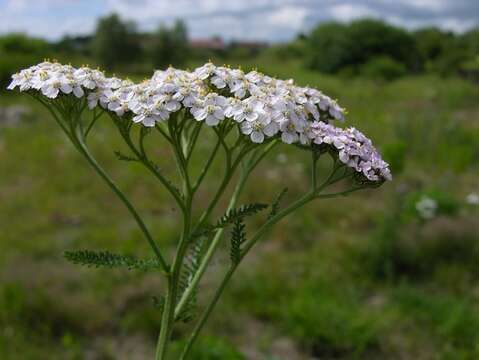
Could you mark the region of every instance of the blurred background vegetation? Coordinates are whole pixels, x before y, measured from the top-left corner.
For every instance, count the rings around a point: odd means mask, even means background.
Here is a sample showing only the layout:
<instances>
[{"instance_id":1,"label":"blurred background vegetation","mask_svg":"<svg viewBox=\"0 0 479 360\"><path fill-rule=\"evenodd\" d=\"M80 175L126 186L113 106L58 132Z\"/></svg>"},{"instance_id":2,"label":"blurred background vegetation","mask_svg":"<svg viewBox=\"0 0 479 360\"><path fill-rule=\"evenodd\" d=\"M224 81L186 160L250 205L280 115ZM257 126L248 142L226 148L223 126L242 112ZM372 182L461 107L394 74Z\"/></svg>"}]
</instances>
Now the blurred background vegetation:
<instances>
[{"instance_id":1,"label":"blurred background vegetation","mask_svg":"<svg viewBox=\"0 0 479 360\"><path fill-rule=\"evenodd\" d=\"M161 316L150 301L164 286L155 274L82 269L69 265L62 257L62 251L82 248L105 249L141 257L149 252L128 214L80 158L43 110L26 97L3 91L13 72L48 58L75 65L88 64L137 80L151 76L153 68L198 66L209 59L218 64L228 63L249 70L255 68L274 76L295 79L299 84L313 86L338 99L350 112L348 123L368 133L392 167L394 180L378 190L361 192L343 199L310 205L278 226L250 256L227 291L196 350L193 359L479 359L479 177L479 27L459 35L434 28L409 31L377 20L365 19L347 23L325 23L287 43L277 44L209 39L191 39L182 20L148 34L114 14L100 19L92 36L69 37L53 42L17 34L0 36L0 270L0 359L151 359ZM165 193L140 167L119 163L112 152L121 148L121 141L105 117L91 140L97 155L138 206L163 246L172 249L180 220ZM307 183L304 154L284 146L257 170L255 183L246 191L243 201L270 201L280 188L289 187L288 201ZM224 270L227 242L202 285L204 302ZM166 169L173 169L162 143L151 145ZM217 179L212 176L200 196L207 197L216 189ZM190 328L186 323L173 335L177 339ZM201 153L209 150L207 135L200 145Z\"/></svg>"}]
</instances>

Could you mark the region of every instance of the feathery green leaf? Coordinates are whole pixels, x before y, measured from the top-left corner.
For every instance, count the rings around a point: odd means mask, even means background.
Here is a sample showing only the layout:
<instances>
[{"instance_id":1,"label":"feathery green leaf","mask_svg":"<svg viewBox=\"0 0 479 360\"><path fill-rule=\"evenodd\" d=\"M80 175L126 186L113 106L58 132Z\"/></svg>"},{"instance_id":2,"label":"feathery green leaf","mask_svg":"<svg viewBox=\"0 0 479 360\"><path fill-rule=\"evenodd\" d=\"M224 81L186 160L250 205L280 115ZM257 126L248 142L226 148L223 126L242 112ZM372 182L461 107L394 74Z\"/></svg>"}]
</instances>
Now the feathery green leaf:
<instances>
[{"instance_id":1,"label":"feathery green leaf","mask_svg":"<svg viewBox=\"0 0 479 360\"><path fill-rule=\"evenodd\" d=\"M184 291L189 288L195 275L199 268L202 257L204 253L204 238L202 236L195 238L194 242L191 242L184 262L180 276L179 286L180 288L179 297L180 299ZM197 299L197 288L191 294L188 301L183 308L180 314L179 313L176 320L187 322L193 319L195 314Z\"/></svg>"},{"instance_id":2,"label":"feathery green leaf","mask_svg":"<svg viewBox=\"0 0 479 360\"><path fill-rule=\"evenodd\" d=\"M234 223L231 234L231 242L230 259L234 264L238 264L240 260L241 256L241 246L246 240L245 225L243 222L243 218L239 218L234 221Z\"/></svg>"},{"instance_id":3,"label":"feathery green leaf","mask_svg":"<svg viewBox=\"0 0 479 360\"><path fill-rule=\"evenodd\" d=\"M98 251L98 252L87 250L81 250L77 251L66 251L63 256L69 261L73 263L89 267L97 267L95 268L104 267L112 268L119 267L125 267L129 269L136 269L146 271L146 270L160 268L160 264L156 259L138 260L131 256L129 256L114 254L108 251Z\"/></svg>"},{"instance_id":4,"label":"feathery green leaf","mask_svg":"<svg viewBox=\"0 0 479 360\"><path fill-rule=\"evenodd\" d=\"M267 204L257 203L251 203L253 204L242 205L240 208L232 209L227 212L219 219L214 227L217 228L222 228L226 226L235 222L240 219L242 220L244 217L253 215L267 208L268 206Z\"/></svg>"}]
</instances>

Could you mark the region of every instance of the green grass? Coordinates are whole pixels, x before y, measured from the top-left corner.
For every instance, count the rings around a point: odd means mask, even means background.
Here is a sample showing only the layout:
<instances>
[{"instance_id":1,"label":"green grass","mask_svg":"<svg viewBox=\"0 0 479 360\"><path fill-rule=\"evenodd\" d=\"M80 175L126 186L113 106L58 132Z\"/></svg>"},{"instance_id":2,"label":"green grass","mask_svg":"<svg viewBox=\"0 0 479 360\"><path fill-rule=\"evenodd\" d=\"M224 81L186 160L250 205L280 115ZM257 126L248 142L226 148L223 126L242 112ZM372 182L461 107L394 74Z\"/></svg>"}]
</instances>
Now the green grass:
<instances>
[{"instance_id":1,"label":"green grass","mask_svg":"<svg viewBox=\"0 0 479 360\"><path fill-rule=\"evenodd\" d=\"M479 150L479 87L457 78L443 79L431 76L409 77L388 83L360 79L336 78L306 71L293 61L278 63L261 57L254 62L260 70L318 88L338 99L349 111L347 123L366 132L394 167L394 181L377 190L367 191L333 201L314 203L281 224L256 248L237 275L207 327L206 336L197 347L194 359L240 359L255 356L260 359L308 359L312 357L348 359L476 359L479 355L479 329L477 280L479 255L478 208L465 205L464 196L477 189ZM148 254L148 248L126 211L69 145L48 115L25 96L1 93L0 107L20 102L32 108L32 114L16 127L0 127L0 359L82 359L89 355L99 359L115 359L117 350L131 359L151 357L161 315L153 308L151 298L160 294L163 284L153 273L83 269L67 264L61 252L79 248L102 249L140 257ZM170 198L140 166L116 161L112 151L124 148L112 127L104 118L91 141L99 159L138 206L161 245L170 249L175 242L179 220ZM286 146L279 149L291 165L285 167L277 152L254 175L255 179L241 202L270 201L285 185L290 189L284 201L291 200L308 178L302 164L305 155ZM223 270L228 251L226 241L204 283L200 305L206 301ZM413 204L424 193L437 199L441 210L437 219L425 221L418 218ZM166 170L174 170L163 143L148 144ZM217 175L207 179L199 199L211 195L218 181ZM174 335L177 340L191 328L182 324ZM207 138L200 144L203 153L210 148ZM253 63L241 62L244 68L253 68ZM201 169L201 155L193 166ZM285 338L289 346L280 346Z\"/></svg>"}]
</instances>

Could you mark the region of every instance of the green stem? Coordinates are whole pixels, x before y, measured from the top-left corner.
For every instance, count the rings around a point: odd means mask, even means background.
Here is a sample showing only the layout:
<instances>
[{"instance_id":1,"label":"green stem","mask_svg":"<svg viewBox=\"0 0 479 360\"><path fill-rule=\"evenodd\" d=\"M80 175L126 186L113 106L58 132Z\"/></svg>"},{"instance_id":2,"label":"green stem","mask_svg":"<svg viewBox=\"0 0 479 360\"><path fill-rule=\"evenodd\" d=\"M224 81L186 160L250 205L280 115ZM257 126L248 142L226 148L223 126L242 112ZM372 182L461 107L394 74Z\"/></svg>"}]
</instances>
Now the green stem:
<instances>
[{"instance_id":1,"label":"green stem","mask_svg":"<svg viewBox=\"0 0 479 360\"><path fill-rule=\"evenodd\" d=\"M76 137L77 147L81 153L95 170L125 205L131 214L153 250L165 273L169 273L169 268L161 253L161 251L149 232L145 224L132 204L115 183L98 163L90 153L82 140Z\"/></svg>"},{"instance_id":2,"label":"green stem","mask_svg":"<svg viewBox=\"0 0 479 360\"><path fill-rule=\"evenodd\" d=\"M225 275L219 287L215 293L211 301L201 316L198 322L195 326L180 357L180 360L186 359L194 343L210 315L222 294L234 272L236 269L237 265L232 265L228 271Z\"/></svg>"},{"instance_id":3,"label":"green stem","mask_svg":"<svg viewBox=\"0 0 479 360\"><path fill-rule=\"evenodd\" d=\"M188 354L197 338L226 287L227 284L242 260L246 254L252 247L264 234L270 227L292 212L304 205L315 198L314 193L310 192L291 205L268 220L257 232L253 237L250 242L246 243L245 249L243 251L240 258L240 262L232 265L222 280L211 301L201 316L192 333L189 338L180 358L180 360L184 360Z\"/></svg>"},{"instance_id":4,"label":"green stem","mask_svg":"<svg viewBox=\"0 0 479 360\"><path fill-rule=\"evenodd\" d=\"M191 223L191 218L190 214L191 204L187 204L188 211L185 213L184 220L184 225L182 234L175 257L170 275L168 279L168 287L165 304L163 311L160 332L157 344L155 360L162 360L166 359L169 341L170 339L175 317L175 308L181 267L188 242L190 225Z\"/></svg>"},{"instance_id":5,"label":"green stem","mask_svg":"<svg viewBox=\"0 0 479 360\"><path fill-rule=\"evenodd\" d=\"M244 244L242 253L241 254L241 259L243 259L246 254L263 235L275 224L288 215L292 212L298 209L306 204L316 198L315 193L311 191L290 205L286 208L280 211L275 215L268 219L257 231L253 237Z\"/></svg>"},{"instance_id":6,"label":"green stem","mask_svg":"<svg viewBox=\"0 0 479 360\"><path fill-rule=\"evenodd\" d=\"M186 163L188 164L191 158L194 149L198 139L203 123L204 122L200 122L196 124L195 125L195 126L192 133L191 138L187 145L186 150L185 159L186 157Z\"/></svg>"},{"instance_id":7,"label":"green stem","mask_svg":"<svg viewBox=\"0 0 479 360\"><path fill-rule=\"evenodd\" d=\"M193 232L199 229L206 222L216 206L230 182L237 168L240 164L242 159L254 148L252 147L248 148L246 145L238 155L234 162L231 165L229 158L231 154L231 150L228 147L226 172L222 182L215 195L213 199L207 208L200 217L200 218Z\"/></svg>"},{"instance_id":8,"label":"green stem","mask_svg":"<svg viewBox=\"0 0 479 360\"><path fill-rule=\"evenodd\" d=\"M192 191L193 193L197 191L209 169L216 155L220 145L220 141L218 140L214 148L200 174L197 180L194 185L193 184Z\"/></svg>"},{"instance_id":9,"label":"green stem","mask_svg":"<svg viewBox=\"0 0 479 360\"><path fill-rule=\"evenodd\" d=\"M359 187L354 187L350 189L343 191L334 193L324 194L320 194L315 197L323 199L329 198L332 198L341 196L345 196L350 193L364 189L366 188L363 186L357 186Z\"/></svg>"},{"instance_id":10,"label":"green stem","mask_svg":"<svg viewBox=\"0 0 479 360\"><path fill-rule=\"evenodd\" d=\"M85 158L93 168L107 184L123 203L134 218L136 222L155 254L165 274L169 272L169 267L163 257L161 251L156 243L153 239L145 224L132 204L106 172L98 163L91 154L83 140L86 134L78 134L73 125L74 120L70 118L70 132L68 129L62 122L58 115L52 109L53 104L49 105L39 98L34 96L38 101L48 109L60 127L70 140L75 147ZM65 113L64 115L66 123L68 120ZM81 112L77 115L81 117Z\"/></svg>"},{"instance_id":11,"label":"green stem","mask_svg":"<svg viewBox=\"0 0 479 360\"><path fill-rule=\"evenodd\" d=\"M88 136L88 135L96 122L101 116L103 114L103 110L99 111L101 112L97 114L96 112L96 108L94 108L93 111L93 117L91 121L87 127L86 132L85 130L84 137L87 138Z\"/></svg>"},{"instance_id":12,"label":"green stem","mask_svg":"<svg viewBox=\"0 0 479 360\"><path fill-rule=\"evenodd\" d=\"M182 311L184 307L187 303L190 297L196 288L204 273L211 259L214 254L224 232L224 228L220 228L215 234L205 254L201 260L200 264L191 281L188 287L186 288L177 304L175 311L175 317L179 315ZM242 176L236 187L226 211L227 212L235 207L237 203L240 194L247 180L247 176Z\"/></svg>"},{"instance_id":13,"label":"green stem","mask_svg":"<svg viewBox=\"0 0 479 360\"><path fill-rule=\"evenodd\" d=\"M133 143L131 139L129 131L122 126L121 120L112 115L112 118L115 124L118 128L122 137L127 144L130 149L141 163L162 183L174 199L180 209L184 214L184 210L185 212L183 201L178 191L172 185L168 179L166 179L154 165L152 161L146 156L146 153L139 151Z\"/></svg>"},{"instance_id":14,"label":"green stem","mask_svg":"<svg viewBox=\"0 0 479 360\"><path fill-rule=\"evenodd\" d=\"M179 301L175 310L176 317L179 313L180 314L192 294L198 285L218 246L224 232L224 227L216 231L211 243L201 261L197 271L195 273L187 289L183 293ZM244 187L249 176L254 169L267 154L276 144L276 142L272 142L256 157L253 155L250 160L246 165L236 186L225 213L226 213L235 207L238 201L240 195Z\"/></svg>"},{"instance_id":15,"label":"green stem","mask_svg":"<svg viewBox=\"0 0 479 360\"><path fill-rule=\"evenodd\" d=\"M163 310L161 327L156 352L155 360L162 360L166 359L169 342L175 318L175 309L179 284L181 269L186 251L188 246L188 241L190 237L192 202L192 194L186 164L182 161L177 164L181 167L180 172L183 181L185 204L184 202L183 231L177 249L173 263L171 272L168 283L168 290L164 310ZM174 151L181 151L181 143L173 141L172 144Z\"/></svg>"}]
</instances>

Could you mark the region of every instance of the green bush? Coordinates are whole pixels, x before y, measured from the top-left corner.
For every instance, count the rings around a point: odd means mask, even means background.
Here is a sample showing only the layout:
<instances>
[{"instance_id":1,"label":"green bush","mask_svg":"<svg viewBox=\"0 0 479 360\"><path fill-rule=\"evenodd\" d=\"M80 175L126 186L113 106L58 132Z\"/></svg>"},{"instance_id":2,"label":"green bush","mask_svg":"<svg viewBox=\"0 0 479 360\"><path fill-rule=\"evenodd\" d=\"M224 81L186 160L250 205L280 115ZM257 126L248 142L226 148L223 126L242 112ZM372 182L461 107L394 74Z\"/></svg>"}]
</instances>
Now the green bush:
<instances>
[{"instance_id":1,"label":"green bush","mask_svg":"<svg viewBox=\"0 0 479 360\"><path fill-rule=\"evenodd\" d=\"M23 34L19 34L13 33L0 37L0 54L26 54L30 55L34 54L45 57L49 55L52 49L50 44L46 41L42 39L32 38L27 36Z\"/></svg>"},{"instance_id":2,"label":"green bush","mask_svg":"<svg viewBox=\"0 0 479 360\"><path fill-rule=\"evenodd\" d=\"M11 75L22 69L35 64L52 55L52 49L50 44L44 40L28 37L22 34L9 34L4 36L0 37L0 85L3 90L6 87L10 81Z\"/></svg>"},{"instance_id":3,"label":"green bush","mask_svg":"<svg viewBox=\"0 0 479 360\"><path fill-rule=\"evenodd\" d=\"M16 53L12 54L9 54L5 56L0 55L0 87L3 89L10 83L12 74L13 74L24 68L34 65L43 60L43 57L33 54Z\"/></svg>"},{"instance_id":4,"label":"green bush","mask_svg":"<svg viewBox=\"0 0 479 360\"><path fill-rule=\"evenodd\" d=\"M379 79L391 81L403 76L408 72L405 65L387 56L379 56L381 57L376 57L370 60L366 63L361 66L359 71L361 75L375 79Z\"/></svg>"},{"instance_id":5,"label":"green bush","mask_svg":"<svg viewBox=\"0 0 479 360\"><path fill-rule=\"evenodd\" d=\"M308 38L309 50L309 56L308 63L311 68L327 73L334 73L348 66L357 68L374 58L383 56L393 58L398 63L403 65L404 70L415 70L419 56L412 35L402 29L377 20L367 19L361 19L346 25L335 23L322 24L315 28ZM393 70L394 74L402 70L396 65ZM391 68L391 61L386 65Z\"/></svg>"}]
</instances>

